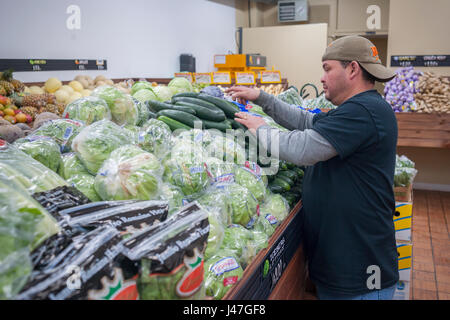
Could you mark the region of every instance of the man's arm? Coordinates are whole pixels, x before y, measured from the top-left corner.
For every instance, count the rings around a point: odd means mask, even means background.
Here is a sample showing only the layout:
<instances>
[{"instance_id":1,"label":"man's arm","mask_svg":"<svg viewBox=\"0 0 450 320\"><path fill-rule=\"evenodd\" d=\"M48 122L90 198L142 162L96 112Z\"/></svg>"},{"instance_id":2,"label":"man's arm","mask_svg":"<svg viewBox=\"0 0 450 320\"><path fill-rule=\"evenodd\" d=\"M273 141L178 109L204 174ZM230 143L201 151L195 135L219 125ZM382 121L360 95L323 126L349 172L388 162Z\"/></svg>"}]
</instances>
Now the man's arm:
<instances>
[{"instance_id":1,"label":"man's arm","mask_svg":"<svg viewBox=\"0 0 450 320\"><path fill-rule=\"evenodd\" d=\"M277 123L290 130L303 130L307 129L312 128L314 114L300 109L294 106L288 104L279 99L272 95L268 94L261 89L259 96L254 102L255 104L259 105L263 108L264 112L274 119Z\"/></svg>"},{"instance_id":2,"label":"man's arm","mask_svg":"<svg viewBox=\"0 0 450 320\"><path fill-rule=\"evenodd\" d=\"M304 165L309 166L321 161L325 161L339 155L335 149L326 139L313 129L307 129L303 131L297 130L287 132L283 132L277 129L272 128L267 125L259 127L256 131L259 143L267 150L271 152L271 148L279 148L279 158L299 166Z\"/></svg>"}]
</instances>

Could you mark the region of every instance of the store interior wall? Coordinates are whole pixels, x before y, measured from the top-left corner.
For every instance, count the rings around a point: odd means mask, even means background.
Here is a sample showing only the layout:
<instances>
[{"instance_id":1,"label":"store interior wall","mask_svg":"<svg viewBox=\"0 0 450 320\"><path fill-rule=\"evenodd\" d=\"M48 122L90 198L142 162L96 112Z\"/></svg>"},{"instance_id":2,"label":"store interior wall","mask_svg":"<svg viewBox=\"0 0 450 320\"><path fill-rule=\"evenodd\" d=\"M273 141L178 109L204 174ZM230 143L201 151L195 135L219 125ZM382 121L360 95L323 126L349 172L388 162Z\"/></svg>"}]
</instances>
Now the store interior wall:
<instances>
[{"instance_id":1,"label":"store interior wall","mask_svg":"<svg viewBox=\"0 0 450 320\"><path fill-rule=\"evenodd\" d=\"M27 82L44 81L53 75L63 80L71 80L81 72L94 77L101 74L111 78L127 78L131 77L164 78L173 77L174 72L179 72L179 54L188 53L195 55L197 72L214 72L213 58L215 54L223 54L236 49L235 36L236 27L235 18L235 0L217 0L213 1L201 0L170 0L166 1L154 0L132 0L128 1L86 0L16 0L14 1L2 1L0 25L2 32L2 45L0 51L0 58L9 58L26 59L30 58L51 59L107 59L108 70L102 71L16 72L14 76L18 79ZM65 12L71 4L79 6L81 10L81 30L69 30L66 26L66 22L70 15Z\"/></svg>"}]
</instances>

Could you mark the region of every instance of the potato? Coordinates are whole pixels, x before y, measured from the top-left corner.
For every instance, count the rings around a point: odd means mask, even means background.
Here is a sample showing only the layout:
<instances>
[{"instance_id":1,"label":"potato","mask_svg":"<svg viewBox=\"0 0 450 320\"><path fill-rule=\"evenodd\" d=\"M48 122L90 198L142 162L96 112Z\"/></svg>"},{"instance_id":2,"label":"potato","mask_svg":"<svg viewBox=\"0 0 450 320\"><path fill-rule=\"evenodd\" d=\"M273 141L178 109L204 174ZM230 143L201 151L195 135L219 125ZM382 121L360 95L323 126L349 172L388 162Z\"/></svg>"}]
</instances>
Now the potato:
<instances>
[{"instance_id":1,"label":"potato","mask_svg":"<svg viewBox=\"0 0 450 320\"><path fill-rule=\"evenodd\" d=\"M101 81L105 82L107 79L105 76L101 75L98 75L100 76L97 76L94 80L95 83L99 83L97 82Z\"/></svg>"},{"instance_id":2,"label":"potato","mask_svg":"<svg viewBox=\"0 0 450 320\"><path fill-rule=\"evenodd\" d=\"M108 85L112 85L110 86L114 85L114 82L112 80L108 79L104 82Z\"/></svg>"},{"instance_id":3,"label":"potato","mask_svg":"<svg viewBox=\"0 0 450 320\"><path fill-rule=\"evenodd\" d=\"M70 82L69 85L71 87L75 90L73 91L80 92L84 89L81 83L75 80L74 80Z\"/></svg>"}]
</instances>

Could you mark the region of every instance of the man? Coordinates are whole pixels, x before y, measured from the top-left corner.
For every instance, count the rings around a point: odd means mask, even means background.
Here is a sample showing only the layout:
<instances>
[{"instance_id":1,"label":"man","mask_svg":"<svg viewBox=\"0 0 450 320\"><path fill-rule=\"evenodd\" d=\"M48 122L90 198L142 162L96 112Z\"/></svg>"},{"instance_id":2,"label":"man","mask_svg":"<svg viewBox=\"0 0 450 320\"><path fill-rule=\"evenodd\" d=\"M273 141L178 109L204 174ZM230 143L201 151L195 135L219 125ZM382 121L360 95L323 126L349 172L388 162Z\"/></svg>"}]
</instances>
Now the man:
<instances>
[{"instance_id":1,"label":"man","mask_svg":"<svg viewBox=\"0 0 450 320\"><path fill-rule=\"evenodd\" d=\"M279 140L279 158L295 164L307 166L303 183L304 229L304 246L308 262L310 278L315 284L319 299L392 299L398 276L398 266L393 217L395 206L393 187L397 134L397 122L391 107L374 89L375 81L387 82L396 76L381 64L376 47L367 39L357 36L348 36L336 40L329 45L322 59L324 74L321 79L326 98L339 107L326 113L312 114L289 105L257 88L233 87L228 90L233 99L240 101L250 100L261 106L275 121L292 131L282 132L268 126L261 118L238 112L236 120L243 124L258 137L259 142L269 151L272 144L270 132Z\"/></svg>"}]
</instances>

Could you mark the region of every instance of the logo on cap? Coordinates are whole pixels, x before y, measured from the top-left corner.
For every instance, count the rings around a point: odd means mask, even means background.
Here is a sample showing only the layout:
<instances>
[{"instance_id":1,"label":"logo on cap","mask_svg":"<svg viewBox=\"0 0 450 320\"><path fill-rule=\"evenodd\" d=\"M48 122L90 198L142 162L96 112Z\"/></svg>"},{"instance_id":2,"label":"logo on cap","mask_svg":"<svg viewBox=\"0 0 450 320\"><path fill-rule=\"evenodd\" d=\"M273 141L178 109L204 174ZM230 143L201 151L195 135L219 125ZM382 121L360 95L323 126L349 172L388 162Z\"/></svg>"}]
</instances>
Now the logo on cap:
<instances>
[{"instance_id":1,"label":"logo on cap","mask_svg":"<svg viewBox=\"0 0 450 320\"><path fill-rule=\"evenodd\" d=\"M377 62L379 60L377 48L375 46L371 46L373 47L369 47L371 48L373 57L377 58L376 59Z\"/></svg>"}]
</instances>

